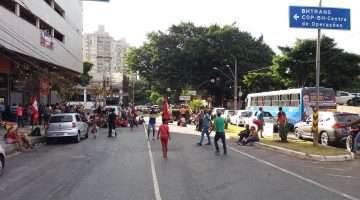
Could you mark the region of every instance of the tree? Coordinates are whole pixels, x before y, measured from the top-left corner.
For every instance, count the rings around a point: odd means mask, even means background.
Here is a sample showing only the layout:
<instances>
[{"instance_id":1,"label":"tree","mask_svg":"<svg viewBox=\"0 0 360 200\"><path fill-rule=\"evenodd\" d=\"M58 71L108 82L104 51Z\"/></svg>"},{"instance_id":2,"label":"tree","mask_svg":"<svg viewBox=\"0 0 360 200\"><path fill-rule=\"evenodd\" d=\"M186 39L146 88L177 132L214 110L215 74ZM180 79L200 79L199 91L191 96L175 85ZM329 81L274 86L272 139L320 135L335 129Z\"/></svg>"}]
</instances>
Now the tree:
<instances>
[{"instance_id":1,"label":"tree","mask_svg":"<svg viewBox=\"0 0 360 200\"><path fill-rule=\"evenodd\" d=\"M245 90L247 93L252 92L258 92L271 91L283 89L285 88L285 84L284 83L278 75L274 71L270 70L271 71L263 72L252 72L247 74L244 78L243 83L245 87Z\"/></svg>"},{"instance_id":2,"label":"tree","mask_svg":"<svg viewBox=\"0 0 360 200\"><path fill-rule=\"evenodd\" d=\"M87 61L83 62L83 72L84 73L80 74L79 80L78 80L80 85L83 86L87 86L92 78L93 77L89 75L89 73L91 70L93 66L94 65L90 62Z\"/></svg>"},{"instance_id":3,"label":"tree","mask_svg":"<svg viewBox=\"0 0 360 200\"><path fill-rule=\"evenodd\" d=\"M219 72L212 70L215 66L225 71L225 66L228 64L233 66L235 57L238 61L238 69L240 77L244 75L247 70L271 65L273 53L269 46L265 44L262 37L256 38L252 37L249 33L240 31L234 24L224 26L212 25L208 27L200 26L196 26L191 23L183 23L171 26L167 32L153 32L148 35L148 41L141 47L131 49L126 58L126 62L132 71L138 71L140 75L153 86L155 90L162 94L166 94L166 88L170 88L180 94L183 88L189 86L193 89L197 89L196 86L211 78L223 76ZM232 94L230 90L220 90L219 95L223 95L227 92ZM205 88L210 88L210 82L202 87ZM221 80L225 82L225 78L221 77Z\"/></svg>"},{"instance_id":4,"label":"tree","mask_svg":"<svg viewBox=\"0 0 360 200\"><path fill-rule=\"evenodd\" d=\"M296 87L315 86L315 62L316 40L305 39L307 40L297 40L294 47L280 47L282 55L275 57L274 62L274 69L279 76L283 79L287 87ZM359 68L360 56L355 54L345 52L343 49L337 48L334 39L324 36L321 39L321 70L320 85L326 87L334 88L335 90L347 88L351 88L353 84L359 81L360 67Z\"/></svg>"},{"instance_id":5,"label":"tree","mask_svg":"<svg viewBox=\"0 0 360 200\"><path fill-rule=\"evenodd\" d=\"M157 104L158 103L158 99L162 98L162 97L158 92L154 91L152 91L150 95L150 100L153 104Z\"/></svg>"},{"instance_id":6,"label":"tree","mask_svg":"<svg viewBox=\"0 0 360 200\"><path fill-rule=\"evenodd\" d=\"M201 108L201 107L203 104L202 100L200 99L195 99L191 100L189 105L192 111L196 111Z\"/></svg>"}]
</instances>

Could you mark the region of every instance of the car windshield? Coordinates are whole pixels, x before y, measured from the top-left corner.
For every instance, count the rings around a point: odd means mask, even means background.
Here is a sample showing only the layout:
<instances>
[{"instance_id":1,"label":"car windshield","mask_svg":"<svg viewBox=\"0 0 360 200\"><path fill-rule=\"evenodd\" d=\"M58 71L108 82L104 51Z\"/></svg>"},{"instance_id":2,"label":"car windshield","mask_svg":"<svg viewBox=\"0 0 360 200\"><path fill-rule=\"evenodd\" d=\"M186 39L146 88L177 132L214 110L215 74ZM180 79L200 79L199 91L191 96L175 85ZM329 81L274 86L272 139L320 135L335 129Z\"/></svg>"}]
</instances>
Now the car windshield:
<instances>
[{"instance_id":1,"label":"car windshield","mask_svg":"<svg viewBox=\"0 0 360 200\"><path fill-rule=\"evenodd\" d=\"M50 123L56 123L67 122L71 122L73 121L73 117L70 115L61 115L57 116L52 116L50 119Z\"/></svg>"},{"instance_id":2,"label":"car windshield","mask_svg":"<svg viewBox=\"0 0 360 200\"><path fill-rule=\"evenodd\" d=\"M349 123L360 119L359 115L353 114L339 114L335 115L336 122L337 121L341 123Z\"/></svg>"},{"instance_id":3,"label":"car windshield","mask_svg":"<svg viewBox=\"0 0 360 200\"><path fill-rule=\"evenodd\" d=\"M234 115L235 113L235 111L231 110L229 112L228 110L228 115Z\"/></svg>"},{"instance_id":4,"label":"car windshield","mask_svg":"<svg viewBox=\"0 0 360 200\"><path fill-rule=\"evenodd\" d=\"M250 117L252 113L250 112L242 112L241 115L241 117Z\"/></svg>"}]
</instances>

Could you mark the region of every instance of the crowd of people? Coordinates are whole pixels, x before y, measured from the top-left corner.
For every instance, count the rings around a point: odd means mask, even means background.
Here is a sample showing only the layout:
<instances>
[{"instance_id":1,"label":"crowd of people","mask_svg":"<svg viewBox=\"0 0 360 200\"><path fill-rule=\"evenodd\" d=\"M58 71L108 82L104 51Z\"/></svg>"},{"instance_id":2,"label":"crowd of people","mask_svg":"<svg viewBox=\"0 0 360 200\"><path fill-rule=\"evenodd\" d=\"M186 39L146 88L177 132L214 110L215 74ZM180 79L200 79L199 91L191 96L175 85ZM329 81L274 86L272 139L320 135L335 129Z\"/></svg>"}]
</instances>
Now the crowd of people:
<instances>
[{"instance_id":1,"label":"crowd of people","mask_svg":"<svg viewBox=\"0 0 360 200\"><path fill-rule=\"evenodd\" d=\"M201 132L200 141L196 144L199 146L203 146L204 137L206 136L208 141L205 145L212 145L210 135L211 131L215 130L215 135L214 140L216 152L220 152L217 144L218 140L222 140L224 150L224 154L226 154L225 130L224 129L226 122L222 115L221 111L217 112L216 116L212 122L211 112L203 108L198 111L195 117L196 129ZM260 107L256 114L255 119L253 119L252 123L246 125L244 130L238 134L239 138L237 142L240 145L250 145L260 140L260 138L264 138L263 134L265 122L264 117L264 112L262 107ZM280 138L280 142L287 142L287 125L288 121L285 113L280 106L276 119Z\"/></svg>"},{"instance_id":2,"label":"crowd of people","mask_svg":"<svg viewBox=\"0 0 360 200\"><path fill-rule=\"evenodd\" d=\"M132 128L143 122L143 116L138 117L138 113L133 106L122 106L119 115L115 115L114 110L106 110L103 106L99 106L94 110L85 110L84 106L80 105L72 105L68 103L56 103L58 104L44 106L41 103L38 107L38 119L34 119L33 111L31 108L31 104L27 109L20 104L7 107L5 111L1 113L0 120L0 126L5 129L4 139L7 144L15 144L18 151L22 151L26 149L33 148L29 136L34 136L33 133L38 130L40 136L40 129L39 127L43 125L44 129L49 122L51 114L68 113L79 113L82 120L87 122L89 126L89 133L93 135L94 138L96 138L99 126L100 127L109 129L108 137L117 136L116 127L128 127ZM31 125L31 133L25 133L25 130L19 129L25 127L25 125Z\"/></svg>"}]
</instances>

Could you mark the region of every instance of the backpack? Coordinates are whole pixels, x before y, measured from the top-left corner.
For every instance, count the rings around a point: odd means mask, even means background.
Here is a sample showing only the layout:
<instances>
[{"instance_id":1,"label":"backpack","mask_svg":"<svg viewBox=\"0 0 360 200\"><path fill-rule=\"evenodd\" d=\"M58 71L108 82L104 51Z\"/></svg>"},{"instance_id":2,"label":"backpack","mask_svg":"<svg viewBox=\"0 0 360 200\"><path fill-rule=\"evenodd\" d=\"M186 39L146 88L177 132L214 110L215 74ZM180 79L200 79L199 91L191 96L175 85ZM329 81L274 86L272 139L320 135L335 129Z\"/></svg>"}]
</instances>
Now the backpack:
<instances>
[{"instance_id":1,"label":"backpack","mask_svg":"<svg viewBox=\"0 0 360 200\"><path fill-rule=\"evenodd\" d=\"M278 121L281 123L285 123L286 121L286 114L282 111L283 112L279 112L278 115Z\"/></svg>"}]
</instances>

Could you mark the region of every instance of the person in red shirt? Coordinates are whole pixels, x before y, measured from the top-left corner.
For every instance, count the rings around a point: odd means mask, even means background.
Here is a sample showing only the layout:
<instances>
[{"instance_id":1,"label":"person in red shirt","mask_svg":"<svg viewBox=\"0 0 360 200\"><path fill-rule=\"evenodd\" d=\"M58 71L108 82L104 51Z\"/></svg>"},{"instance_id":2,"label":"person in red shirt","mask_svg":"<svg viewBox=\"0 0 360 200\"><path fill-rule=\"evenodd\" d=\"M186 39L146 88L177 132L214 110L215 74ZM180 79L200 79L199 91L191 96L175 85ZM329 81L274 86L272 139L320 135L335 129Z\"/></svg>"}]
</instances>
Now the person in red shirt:
<instances>
[{"instance_id":1,"label":"person in red shirt","mask_svg":"<svg viewBox=\"0 0 360 200\"><path fill-rule=\"evenodd\" d=\"M158 132L157 139L161 139L162 150L163 152L163 156L166 160L167 156L168 144L168 140L170 140L171 139L167 119L163 119L163 124L160 125Z\"/></svg>"},{"instance_id":2,"label":"person in red shirt","mask_svg":"<svg viewBox=\"0 0 360 200\"><path fill-rule=\"evenodd\" d=\"M23 117L24 113L24 109L21 104L19 104L16 109L16 113L17 121L19 127L24 127L24 121Z\"/></svg>"}]
</instances>

